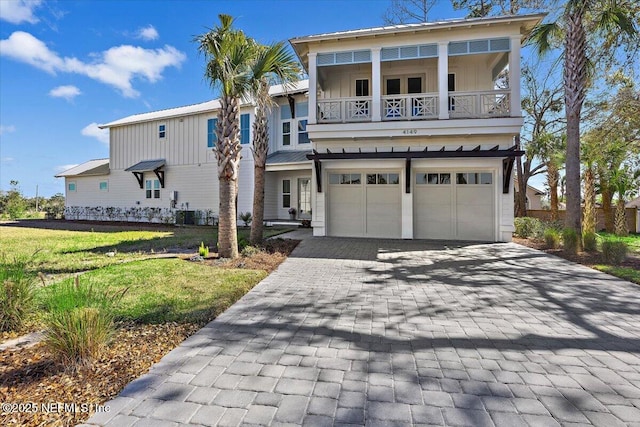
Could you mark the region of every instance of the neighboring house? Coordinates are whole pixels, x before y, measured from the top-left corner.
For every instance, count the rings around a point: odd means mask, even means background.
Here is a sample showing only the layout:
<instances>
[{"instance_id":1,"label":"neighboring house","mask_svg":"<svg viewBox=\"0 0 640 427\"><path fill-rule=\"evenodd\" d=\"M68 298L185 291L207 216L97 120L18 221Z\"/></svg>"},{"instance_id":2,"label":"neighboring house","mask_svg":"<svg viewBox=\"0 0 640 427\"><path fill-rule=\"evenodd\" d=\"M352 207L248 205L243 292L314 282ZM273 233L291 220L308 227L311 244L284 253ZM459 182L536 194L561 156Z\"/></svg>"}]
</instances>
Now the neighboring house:
<instances>
[{"instance_id":1,"label":"neighboring house","mask_svg":"<svg viewBox=\"0 0 640 427\"><path fill-rule=\"evenodd\" d=\"M520 154L512 142L524 123L520 107L520 45L544 15L533 15L454 20L349 31L294 38L290 42L310 77L285 94L281 87L271 88L277 104L269 117L271 145L266 174L265 215L267 219L288 219L290 208L295 208L299 218L311 218L315 235L371 237L510 241L513 229L513 159ZM212 149L216 141L213 131L219 103L213 102L132 116L102 125L110 130L110 153L108 171L99 177L82 175L73 170L63 172L67 185L67 206L90 206L95 203L126 208L135 206L218 211L216 159ZM241 135L245 150L240 168L238 212L251 211L253 191L253 160L249 148L254 110L252 103L242 104ZM96 202L97 183L106 180L108 189ZM510 77L503 79L505 68Z\"/></svg>"},{"instance_id":2,"label":"neighboring house","mask_svg":"<svg viewBox=\"0 0 640 427\"><path fill-rule=\"evenodd\" d=\"M546 193L530 185L527 185L525 202L526 204L526 209L531 210L543 210L542 198ZM514 181L514 197L517 197L518 189L518 183L517 178Z\"/></svg>"}]
</instances>

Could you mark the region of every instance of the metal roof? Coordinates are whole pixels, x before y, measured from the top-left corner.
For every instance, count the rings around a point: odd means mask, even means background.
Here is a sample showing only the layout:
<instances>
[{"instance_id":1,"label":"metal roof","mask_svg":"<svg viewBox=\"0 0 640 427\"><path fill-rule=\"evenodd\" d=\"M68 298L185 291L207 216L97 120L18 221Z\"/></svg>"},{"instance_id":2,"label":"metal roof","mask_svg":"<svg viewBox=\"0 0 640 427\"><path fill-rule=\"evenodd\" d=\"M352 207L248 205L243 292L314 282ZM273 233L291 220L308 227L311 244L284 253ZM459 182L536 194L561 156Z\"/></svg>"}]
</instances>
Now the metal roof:
<instances>
[{"instance_id":1,"label":"metal roof","mask_svg":"<svg viewBox=\"0 0 640 427\"><path fill-rule=\"evenodd\" d=\"M153 171L165 165L165 159L158 159L154 160L148 160L142 161L131 166L125 169L126 172L144 172Z\"/></svg>"},{"instance_id":2,"label":"metal roof","mask_svg":"<svg viewBox=\"0 0 640 427\"><path fill-rule=\"evenodd\" d=\"M213 112L220 109L220 101L218 99L205 102L179 107L133 115L104 124L98 126L102 129L129 124L170 118L202 113ZM276 96L304 92L308 91L308 80L302 80L292 84L289 88L285 88L282 84L271 86L269 92L271 96ZM252 99L242 100L241 106L251 106L253 103Z\"/></svg>"},{"instance_id":3,"label":"metal roof","mask_svg":"<svg viewBox=\"0 0 640 427\"><path fill-rule=\"evenodd\" d=\"M282 150L284 151L279 151L269 154L266 161L266 164L298 163L305 162L310 162L306 156L313 153L311 151L303 150L304 151Z\"/></svg>"},{"instance_id":4,"label":"metal roof","mask_svg":"<svg viewBox=\"0 0 640 427\"><path fill-rule=\"evenodd\" d=\"M54 176L57 177L87 176L90 176L108 175L110 173L109 164L109 159L94 159L66 170Z\"/></svg>"}]
</instances>

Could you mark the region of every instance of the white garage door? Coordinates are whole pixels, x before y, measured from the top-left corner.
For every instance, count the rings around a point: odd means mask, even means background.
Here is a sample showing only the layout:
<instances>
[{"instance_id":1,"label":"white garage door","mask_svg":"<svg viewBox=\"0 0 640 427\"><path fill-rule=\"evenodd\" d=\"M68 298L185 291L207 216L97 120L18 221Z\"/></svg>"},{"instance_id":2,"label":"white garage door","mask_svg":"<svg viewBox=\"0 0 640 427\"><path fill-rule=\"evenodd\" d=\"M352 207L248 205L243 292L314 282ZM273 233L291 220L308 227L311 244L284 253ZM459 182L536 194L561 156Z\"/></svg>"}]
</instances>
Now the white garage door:
<instances>
[{"instance_id":1,"label":"white garage door","mask_svg":"<svg viewBox=\"0 0 640 427\"><path fill-rule=\"evenodd\" d=\"M401 234L401 191L398 172L374 171L351 171L347 173L329 173L328 206L328 234L334 236L399 238Z\"/></svg>"},{"instance_id":2,"label":"white garage door","mask_svg":"<svg viewBox=\"0 0 640 427\"><path fill-rule=\"evenodd\" d=\"M448 239L490 241L495 240L494 183L493 173L484 171L462 172L419 171L415 173L414 188L414 234L415 238L434 239Z\"/></svg>"}]
</instances>

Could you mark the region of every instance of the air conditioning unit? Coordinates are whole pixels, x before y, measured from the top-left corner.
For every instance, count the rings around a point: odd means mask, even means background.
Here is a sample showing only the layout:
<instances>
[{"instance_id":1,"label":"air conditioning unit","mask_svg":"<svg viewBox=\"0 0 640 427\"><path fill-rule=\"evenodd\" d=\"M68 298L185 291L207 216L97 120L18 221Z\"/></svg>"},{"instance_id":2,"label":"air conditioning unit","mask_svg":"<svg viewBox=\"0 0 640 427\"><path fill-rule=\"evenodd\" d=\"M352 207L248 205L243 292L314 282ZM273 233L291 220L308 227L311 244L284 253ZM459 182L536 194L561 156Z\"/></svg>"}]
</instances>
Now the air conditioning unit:
<instances>
[{"instance_id":1,"label":"air conditioning unit","mask_svg":"<svg viewBox=\"0 0 640 427\"><path fill-rule=\"evenodd\" d=\"M171 191L170 194L170 201L177 202L178 198L178 191Z\"/></svg>"}]
</instances>

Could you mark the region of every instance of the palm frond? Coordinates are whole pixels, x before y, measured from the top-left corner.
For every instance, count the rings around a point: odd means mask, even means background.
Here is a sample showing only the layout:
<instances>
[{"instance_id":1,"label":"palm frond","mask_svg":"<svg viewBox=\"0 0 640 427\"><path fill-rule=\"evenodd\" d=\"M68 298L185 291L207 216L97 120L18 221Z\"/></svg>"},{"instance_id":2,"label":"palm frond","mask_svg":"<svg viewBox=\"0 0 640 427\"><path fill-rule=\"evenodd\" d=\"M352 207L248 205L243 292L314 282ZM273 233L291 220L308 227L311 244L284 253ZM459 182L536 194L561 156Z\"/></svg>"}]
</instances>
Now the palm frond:
<instances>
[{"instance_id":1,"label":"palm frond","mask_svg":"<svg viewBox=\"0 0 640 427\"><path fill-rule=\"evenodd\" d=\"M533 29L527 42L527 45L531 45L535 47L537 52L540 56L543 56L554 48L558 41L561 40L563 32L561 27L558 22L552 22L550 23L544 23L537 26Z\"/></svg>"}]
</instances>

